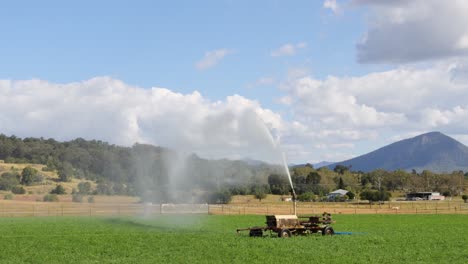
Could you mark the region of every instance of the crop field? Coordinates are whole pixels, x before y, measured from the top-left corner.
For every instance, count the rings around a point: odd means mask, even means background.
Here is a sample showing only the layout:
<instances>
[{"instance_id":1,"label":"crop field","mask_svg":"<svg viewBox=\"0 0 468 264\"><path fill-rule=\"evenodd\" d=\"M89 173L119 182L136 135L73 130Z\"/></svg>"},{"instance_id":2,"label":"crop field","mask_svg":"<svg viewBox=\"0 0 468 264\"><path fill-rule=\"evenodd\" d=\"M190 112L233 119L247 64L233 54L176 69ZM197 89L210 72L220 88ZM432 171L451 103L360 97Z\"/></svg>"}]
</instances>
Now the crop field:
<instances>
[{"instance_id":1,"label":"crop field","mask_svg":"<svg viewBox=\"0 0 468 264\"><path fill-rule=\"evenodd\" d=\"M262 225L265 221L263 216L179 215L165 215L150 219L127 217L46 217L0 218L0 263L465 263L468 258L468 215L336 215L334 229L338 232L353 232L349 234L323 237L319 235L304 237L281 238L266 236L262 238L250 238L247 233L236 235L235 228Z\"/></svg>"}]
</instances>

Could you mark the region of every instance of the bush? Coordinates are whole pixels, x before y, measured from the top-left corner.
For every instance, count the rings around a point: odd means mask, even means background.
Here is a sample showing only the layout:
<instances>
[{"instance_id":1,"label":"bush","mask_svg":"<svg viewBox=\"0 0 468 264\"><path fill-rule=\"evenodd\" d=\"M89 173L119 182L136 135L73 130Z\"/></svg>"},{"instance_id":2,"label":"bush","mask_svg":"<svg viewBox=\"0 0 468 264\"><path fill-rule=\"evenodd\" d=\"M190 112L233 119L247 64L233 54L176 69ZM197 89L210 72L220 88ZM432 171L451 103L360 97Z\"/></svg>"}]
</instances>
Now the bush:
<instances>
[{"instance_id":1,"label":"bush","mask_svg":"<svg viewBox=\"0 0 468 264\"><path fill-rule=\"evenodd\" d=\"M91 191L91 184L88 182L80 182L77 187L78 187L78 192L81 194L89 194Z\"/></svg>"},{"instance_id":2,"label":"bush","mask_svg":"<svg viewBox=\"0 0 468 264\"><path fill-rule=\"evenodd\" d=\"M59 200L57 195L55 194L48 194L44 196L43 199L44 202L58 202Z\"/></svg>"},{"instance_id":3,"label":"bush","mask_svg":"<svg viewBox=\"0 0 468 264\"><path fill-rule=\"evenodd\" d=\"M114 189L112 183L108 183L102 182L97 184L95 192L96 194L105 195L114 195Z\"/></svg>"},{"instance_id":4,"label":"bush","mask_svg":"<svg viewBox=\"0 0 468 264\"><path fill-rule=\"evenodd\" d=\"M369 200L370 203L377 201L387 201L390 199L391 195L389 192L384 191L370 190L365 190L367 191L363 191L360 195L360 198L363 200Z\"/></svg>"},{"instance_id":5,"label":"bush","mask_svg":"<svg viewBox=\"0 0 468 264\"><path fill-rule=\"evenodd\" d=\"M88 199L88 203L94 203L95 202L94 197L95 196L89 196Z\"/></svg>"},{"instance_id":6,"label":"bush","mask_svg":"<svg viewBox=\"0 0 468 264\"><path fill-rule=\"evenodd\" d=\"M465 203L468 202L468 195L462 195L462 199L463 199Z\"/></svg>"},{"instance_id":7,"label":"bush","mask_svg":"<svg viewBox=\"0 0 468 264\"><path fill-rule=\"evenodd\" d=\"M13 194L7 194L4 196L4 200L13 200L14 197Z\"/></svg>"},{"instance_id":8,"label":"bush","mask_svg":"<svg viewBox=\"0 0 468 264\"><path fill-rule=\"evenodd\" d=\"M83 201L83 196L79 194L75 194L73 195L72 196L72 202L82 203Z\"/></svg>"},{"instance_id":9,"label":"bush","mask_svg":"<svg viewBox=\"0 0 468 264\"><path fill-rule=\"evenodd\" d=\"M254 197L260 201L263 199L265 199L267 196L267 194L263 188L256 188L254 192Z\"/></svg>"},{"instance_id":10,"label":"bush","mask_svg":"<svg viewBox=\"0 0 468 264\"><path fill-rule=\"evenodd\" d=\"M304 193L303 193L299 195L298 195L297 199L300 201L305 202L310 202L315 201L315 199L316 195L314 193L310 192L306 192Z\"/></svg>"},{"instance_id":11,"label":"bush","mask_svg":"<svg viewBox=\"0 0 468 264\"><path fill-rule=\"evenodd\" d=\"M25 194L26 192L26 190L21 186L16 186L14 187L13 187L11 191L12 191L13 194Z\"/></svg>"},{"instance_id":12,"label":"bush","mask_svg":"<svg viewBox=\"0 0 468 264\"><path fill-rule=\"evenodd\" d=\"M20 183L20 176L18 173L12 172L5 172L1 174L0 179L0 190L11 190L12 188Z\"/></svg>"},{"instance_id":13,"label":"bush","mask_svg":"<svg viewBox=\"0 0 468 264\"><path fill-rule=\"evenodd\" d=\"M51 191L50 194L57 194L59 195L66 194L65 188L61 185L57 185L56 188Z\"/></svg>"},{"instance_id":14,"label":"bush","mask_svg":"<svg viewBox=\"0 0 468 264\"><path fill-rule=\"evenodd\" d=\"M32 185L35 181L35 179L38 173L38 171L30 166L26 166L22 171L21 176L21 184L28 185Z\"/></svg>"},{"instance_id":15,"label":"bush","mask_svg":"<svg viewBox=\"0 0 468 264\"><path fill-rule=\"evenodd\" d=\"M232 196L230 192L226 190L222 191L215 192L210 194L207 200L208 203L217 204L226 204L230 202L232 198Z\"/></svg>"}]
</instances>

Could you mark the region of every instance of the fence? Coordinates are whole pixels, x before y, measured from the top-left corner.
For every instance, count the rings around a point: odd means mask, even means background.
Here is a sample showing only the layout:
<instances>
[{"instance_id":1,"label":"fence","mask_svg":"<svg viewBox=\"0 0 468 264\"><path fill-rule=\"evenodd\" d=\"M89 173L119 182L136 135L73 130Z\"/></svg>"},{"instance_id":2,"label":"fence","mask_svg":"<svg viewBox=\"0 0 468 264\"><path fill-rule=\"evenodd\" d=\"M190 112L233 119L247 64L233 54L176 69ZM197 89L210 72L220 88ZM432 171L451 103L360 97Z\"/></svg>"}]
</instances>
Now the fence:
<instances>
[{"instance_id":1,"label":"fence","mask_svg":"<svg viewBox=\"0 0 468 264\"><path fill-rule=\"evenodd\" d=\"M165 214L199 214L248 215L289 214L293 214L293 208L291 203L273 204L237 204L219 205L197 204L146 204L136 203L120 204L98 203L56 203L34 202L0 201L0 217L20 217L43 216L128 216L143 215L147 216ZM453 202L390 202L383 204L335 203L299 203L297 209L298 215L319 214L325 212L329 212L335 214L468 214L468 204L461 201Z\"/></svg>"},{"instance_id":2,"label":"fence","mask_svg":"<svg viewBox=\"0 0 468 264\"><path fill-rule=\"evenodd\" d=\"M452 202L448 201L425 201L423 202L387 202L383 204L353 203L330 203L326 202L320 203L299 203L297 207L297 214L302 215L319 214L326 212L337 214L468 214L468 203L463 203L463 201L456 201ZM209 212L212 214L259 214L263 215L274 214L293 214L293 208L292 204L240 204L236 205L210 205Z\"/></svg>"},{"instance_id":3,"label":"fence","mask_svg":"<svg viewBox=\"0 0 468 264\"><path fill-rule=\"evenodd\" d=\"M68 203L14 202L0 201L0 217L20 217L43 216L130 216L141 215L148 216L162 214L209 214L209 204L120 204Z\"/></svg>"}]
</instances>

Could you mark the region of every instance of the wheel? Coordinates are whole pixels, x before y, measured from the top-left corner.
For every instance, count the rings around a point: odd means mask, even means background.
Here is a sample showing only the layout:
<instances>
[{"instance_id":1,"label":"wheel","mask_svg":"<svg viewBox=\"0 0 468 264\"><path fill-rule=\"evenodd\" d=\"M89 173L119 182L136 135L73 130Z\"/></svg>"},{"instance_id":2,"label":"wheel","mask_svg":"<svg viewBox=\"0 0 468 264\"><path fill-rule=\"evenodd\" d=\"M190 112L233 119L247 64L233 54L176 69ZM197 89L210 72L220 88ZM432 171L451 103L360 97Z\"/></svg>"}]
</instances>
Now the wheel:
<instances>
[{"instance_id":1,"label":"wheel","mask_svg":"<svg viewBox=\"0 0 468 264\"><path fill-rule=\"evenodd\" d=\"M291 237L291 231L287 229L282 229L278 234L279 237L288 238L286 237Z\"/></svg>"},{"instance_id":2,"label":"wheel","mask_svg":"<svg viewBox=\"0 0 468 264\"><path fill-rule=\"evenodd\" d=\"M323 227L322 234L323 235L334 235L335 232L334 231L332 227L328 226L324 228Z\"/></svg>"}]
</instances>

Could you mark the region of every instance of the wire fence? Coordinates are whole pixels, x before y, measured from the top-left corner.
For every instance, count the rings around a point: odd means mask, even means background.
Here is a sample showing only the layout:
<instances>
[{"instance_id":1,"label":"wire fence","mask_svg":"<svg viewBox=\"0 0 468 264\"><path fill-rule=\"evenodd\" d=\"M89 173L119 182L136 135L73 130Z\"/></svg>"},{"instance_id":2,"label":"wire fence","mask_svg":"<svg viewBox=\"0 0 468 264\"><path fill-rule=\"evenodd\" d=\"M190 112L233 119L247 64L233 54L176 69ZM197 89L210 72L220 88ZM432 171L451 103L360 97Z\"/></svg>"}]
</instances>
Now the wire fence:
<instances>
[{"instance_id":1,"label":"wire fence","mask_svg":"<svg viewBox=\"0 0 468 264\"><path fill-rule=\"evenodd\" d=\"M0 201L0 217L29 217L52 216L147 216L167 214L205 214L228 215L256 215L285 214L293 214L293 203L277 204L210 204L154 204L132 203L125 204L91 203L65 203L23 202ZM325 212L336 214L468 214L468 203L458 202L388 202L384 204L342 203L299 203L297 207L297 215L310 215L321 214Z\"/></svg>"},{"instance_id":2,"label":"wire fence","mask_svg":"<svg viewBox=\"0 0 468 264\"><path fill-rule=\"evenodd\" d=\"M297 215L321 214L325 212L336 214L468 214L468 204L461 201L456 201L452 202L448 201L424 201L420 202L386 202L382 204L356 203L335 203L323 202L317 203L299 203L297 206ZM237 205L210 205L210 214L236 214L240 215L259 214L263 215L276 214L293 214L294 209L292 204L241 204Z\"/></svg>"},{"instance_id":3,"label":"wire fence","mask_svg":"<svg viewBox=\"0 0 468 264\"><path fill-rule=\"evenodd\" d=\"M35 203L18 203L0 202L0 217L22 217L45 216L139 216L147 216L165 214L209 214L209 204L116 204L80 203L43 203L39 202Z\"/></svg>"}]
</instances>

